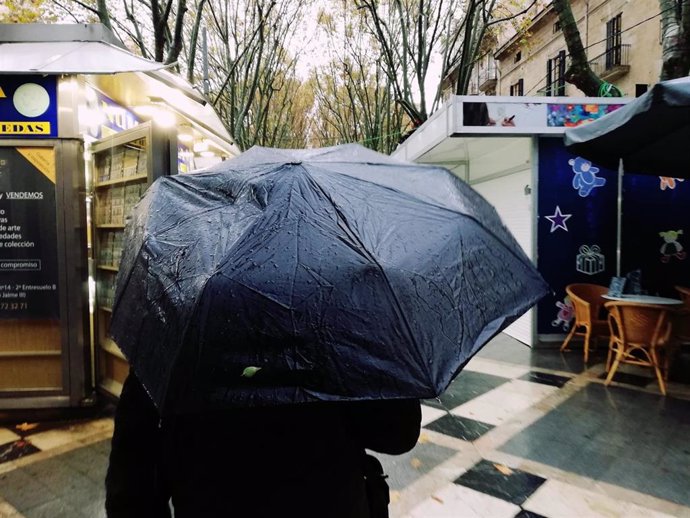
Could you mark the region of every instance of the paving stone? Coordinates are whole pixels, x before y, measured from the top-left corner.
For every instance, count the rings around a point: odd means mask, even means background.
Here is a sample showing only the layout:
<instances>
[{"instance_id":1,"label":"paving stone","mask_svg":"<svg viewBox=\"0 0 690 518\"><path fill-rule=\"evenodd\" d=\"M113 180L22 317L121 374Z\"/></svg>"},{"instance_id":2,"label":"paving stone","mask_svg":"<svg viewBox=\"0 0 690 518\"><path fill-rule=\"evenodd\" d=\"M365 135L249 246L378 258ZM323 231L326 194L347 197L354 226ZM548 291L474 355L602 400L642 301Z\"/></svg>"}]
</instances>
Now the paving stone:
<instances>
[{"instance_id":1,"label":"paving stone","mask_svg":"<svg viewBox=\"0 0 690 518\"><path fill-rule=\"evenodd\" d=\"M2 488L2 497L15 508L20 511L41 505L57 498L58 496L53 490L22 469L16 469L0 475L0 488Z\"/></svg>"},{"instance_id":2,"label":"paving stone","mask_svg":"<svg viewBox=\"0 0 690 518\"><path fill-rule=\"evenodd\" d=\"M402 490L420 477L429 472L437 466L454 455L457 451L428 442L424 443L420 443L411 451L405 454L399 456L395 456L380 454L375 454L381 461L385 473L389 475L387 481L391 490Z\"/></svg>"},{"instance_id":3,"label":"paving stone","mask_svg":"<svg viewBox=\"0 0 690 518\"><path fill-rule=\"evenodd\" d=\"M520 470L487 461L482 460L455 480L456 483L518 505L522 504L544 483L546 479Z\"/></svg>"},{"instance_id":4,"label":"paving stone","mask_svg":"<svg viewBox=\"0 0 690 518\"><path fill-rule=\"evenodd\" d=\"M464 417L448 414L428 424L425 428L434 431L457 438L468 441L473 441L477 439L493 428L495 426Z\"/></svg>"}]
</instances>

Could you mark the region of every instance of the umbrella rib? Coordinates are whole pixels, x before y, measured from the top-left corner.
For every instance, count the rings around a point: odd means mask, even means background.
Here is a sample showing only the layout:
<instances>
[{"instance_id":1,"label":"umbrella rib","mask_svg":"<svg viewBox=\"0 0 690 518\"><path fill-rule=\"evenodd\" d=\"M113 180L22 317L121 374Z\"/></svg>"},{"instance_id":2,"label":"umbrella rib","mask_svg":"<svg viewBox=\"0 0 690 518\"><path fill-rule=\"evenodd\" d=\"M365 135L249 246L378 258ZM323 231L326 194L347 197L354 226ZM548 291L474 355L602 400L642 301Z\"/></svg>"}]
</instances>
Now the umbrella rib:
<instances>
[{"instance_id":1,"label":"umbrella rib","mask_svg":"<svg viewBox=\"0 0 690 518\"><path fill-rule=\"evenodd\" d=\"M295 284L294 280L297 278L297 269L300 263L300 259L299 246L295 246L295 251L296 255L294 264L294 268L292 277L293 281L290 288L290 306L293 307ZM295 187L293 182L288 193L287 206L288 213L293 203L293 196ZM291 323L293 330L293 335L296 331L296 328L294 318L294 313L291 308L285 308L289 310ZM297 242L300 235L299 230L299 226L300 218L297 218L297 229L295 230L295 234ZM306 170L303 166L300 166L303 171L309 176ZM284 168L287 164L283 164Z\"/></svg>"},{"instance_id":2,"label":"umbrella rib","mask_svg":"<svg viewBox=\"0 0 690 518\"><path fill-rule=\"evenodd\" d=\"M286 310L290 310L290 306L279 301L260 291L256 288L248 285L247 284L236 279L223 274L223 275L237 284L258 295L274 303L282 308Z\"/></svg>"}]
</instances>

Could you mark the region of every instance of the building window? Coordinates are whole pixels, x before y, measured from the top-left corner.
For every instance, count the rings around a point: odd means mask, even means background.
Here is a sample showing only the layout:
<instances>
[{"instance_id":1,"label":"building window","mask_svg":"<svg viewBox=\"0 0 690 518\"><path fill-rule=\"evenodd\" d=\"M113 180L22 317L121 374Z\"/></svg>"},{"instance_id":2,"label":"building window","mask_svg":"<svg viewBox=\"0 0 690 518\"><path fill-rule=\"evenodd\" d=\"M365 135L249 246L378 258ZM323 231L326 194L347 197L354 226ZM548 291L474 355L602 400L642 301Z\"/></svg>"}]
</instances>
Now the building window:
<instances>
[{"instance_id":1,"label":"building window","mask_svg":"<svg viewBox=\"0 0 690 518\"><path fill-rule=\"evenodd\" d=\"M555 34L561 31L562 30L562 26L560 20L557 20L553 25L553 33Z\"/></svg>"},{"instance_id":2,"label":"building window","mask_svg":"<svg viewBox=\"0 0 690 518\"><path fill-rule=\"evenodd\" d=\"M519 79L516 83L510 86L510 96L523 96L524 94L524 81L523 79Z\"/></svg>"},{"instance_id":3,"label":"building window","mask_svg":"<svg viewBox=\"0 0 690 518\"><path fill-rule=\"evenodd\" d=\"M621 30L622 14L619 14L606 23L606 68L607 70L616 66L621 65L622 53L622 34Z\"/></svg>"},{"instance_id":4,"label":"building window","mask_svg":"<svg viewBox=\"0 0 690 518\"><path fill-rule=\"evenodd\" d=\"M638 97L642 95L647 92L649 87L648 84L636 84L635 87L635 96Z\"/></svg>"},{"instance_id":5,"label":"building window","mask_svg":"<svg viewBox=\"0 0 690 518\"><path fill-rule=\"evenodd\" d=\"M557 56L551 59L547 60L547 69L545 95L548 96L565 96L565 82L566 60L566 53L564 50L559 52Z\"/></svg>"},{"instance_id":6,"label":"building window","mask_svg":"<svg viewBox=\"0 0 690 518\"><path fill-rule=\"evenodd\" d=\"M515 55L514 59L514 63L516 63L520 61L521 59L521 51L518 51Z\"/></svg>"}]
</instances>

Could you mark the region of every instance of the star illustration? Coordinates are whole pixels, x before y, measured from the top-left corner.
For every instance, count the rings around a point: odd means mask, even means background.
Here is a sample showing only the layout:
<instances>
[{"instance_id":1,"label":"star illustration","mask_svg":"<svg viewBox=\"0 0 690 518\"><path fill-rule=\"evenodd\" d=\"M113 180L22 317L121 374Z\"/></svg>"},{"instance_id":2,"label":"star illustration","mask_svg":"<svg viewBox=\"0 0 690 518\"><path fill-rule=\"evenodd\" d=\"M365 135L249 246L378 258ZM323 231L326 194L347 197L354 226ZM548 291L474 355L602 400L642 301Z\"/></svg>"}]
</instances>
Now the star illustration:
<instances>
[{"instance_id":1,"label":"star illustration","mask_svg":"<svg viewBox=\"0 0 690 518\"><path fill-rule=\"evenodd\" d=\"M551 227L550 232L552 233L559 228L561 228L566 231L569 231L566 225L566 221L573 215L571 214L563 214L559 206L556 206L555 213L550 216L545 216L551 223Z\"/></svg>"}]
</instances>

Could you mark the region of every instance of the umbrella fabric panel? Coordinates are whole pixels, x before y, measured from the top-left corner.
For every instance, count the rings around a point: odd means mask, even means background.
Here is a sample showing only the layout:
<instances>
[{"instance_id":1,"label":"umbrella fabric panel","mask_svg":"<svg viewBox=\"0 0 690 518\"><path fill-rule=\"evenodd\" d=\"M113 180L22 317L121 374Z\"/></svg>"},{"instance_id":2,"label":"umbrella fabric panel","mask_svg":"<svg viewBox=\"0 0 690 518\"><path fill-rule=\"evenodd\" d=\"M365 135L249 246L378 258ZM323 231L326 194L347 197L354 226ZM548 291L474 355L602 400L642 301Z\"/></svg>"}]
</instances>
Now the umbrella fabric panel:
<instances>
[{"instance_id":1,"label":"umbrella fabric panel","mask_svg":"<svg viewBox=\"0 0 690 518\"><path fill-rule=\"evenodd\" d=\"M397 193L404 193L413 198L472 217L501 238L519 248L514 238L501 221L495 210L478 192L443 168L428 165L410 164L403 168L395 164L368 164L364 167L354 167L346 162L328 163L328 174L319 176L318 171L311 171L321 184L330 186L329 192L339 193L345 182L333 173L338 173L347 177L357 178L364 182L373 183L391 189ZM360 184L349 184L356 189Z\"/></svg>"},{"instance_id":2,"label":"umbrella fabric panel","mask_svg":"<svg viewBox=\"0 0 690 518\"><path fill-rule=\"evenodd\" d=\"M479 295L497 292L493 300L496 309L515 302L509 294L516 293L541 277L534 270L531 263L513 237L502 223L494 208L473 190L443 169L425 167L421 176L427 178L426 184L443 186L445 190L462 193L461 202L454 205L459 213L444 209L445 204L416 203L417 197L410 197L405 205L399 201L398 191L387 188L372 190L376 197L363 187L363 181L342 186L342 178L336 175L319 174L319 170L309 172L322 185L329 186L327 190L332 193L331 198L358 236L362 236L362 243L366 249L373 250L379 262L388 265L394 265L406 272L425 267L427 276L429 265L448 264L454 269L446 277L433 280L438 284L456 284L474 270L481 273L490 272L496 277L472 279L461 288L468 293L480 287ZM380 213L378 218L372 213L360 218L352 206L376 207L380 211L382 206L390 208L391 214ZM454 296L459 306L468 309L482 304L482 296L461 300L457 291ZM377 169L374 176L376 185L386 184L386 176L394 172ZM381 235L376 230L390 233L388 239L371 242L372 237ZM434 251L452 254L444 258L433 256ZM384 223L390 219L395 221L400 225L388 226ZM484 239L475 247L471 237ZM417 226L420 232L413 236L408 233ZM447 243L446 248L438 249L438 241ZM361 204L348 203L361 196ZM349 176L357 176L358 169L354 168ZM402 184L409 189L410 182L403 179ZM411 173L407 168L399 177ZM401 233L393 234L391 229L398 229ZM341 165L336 163L335 170L340 171ZM517 273L503 271L508 267ZM444 227L443 222L454 222ZM464 272L459 270L461 266L468 270ZM341 184L328 184L340 180ZM410 253L403 248L410 246ZM457 314L449 313L451 319ZM430 208L441 208L434 212ZM506 304L501 302L507 297Z\"/></svg>"},{"instance_id":3,"label":"umbrella fabric panel","mask_svg":"<svg viewBox=\"0 0 690 518\"><path fill-rule=\"evenodd\" d=\"M545 293L546 286L488 204L471 190L461 204L464 211L449 209L447 201L455 196L440 195L441 203L415 192L405 180L408 169L421 170L415 166L397 165L403 179L397 189L386 158L375 164L352 164L352 173L344 172L342 151L330 153L342 161L305 163L290 156L276 164L275 156L287 153L269 151L267 159L255 154L203 173L158 180L141 203L127 231L128 245L119 279L111 332L160 408L189 409L210 406L273 404L315 400L432 397L443 391L460 368L481 345L525 311ZM421 168L439 187L452 187L456 181L447 170ZM354 150L371 161L380 155ZM364 181L368 169L373 181Z\"/></svg>"},{"instance_id":4,"label":"umbrella fabric panel","mask_svg":"<svg viewBox=\"0 0 690 518\"><path fill-rule=\"evenodd\" d=\"M143 378L169 379L179 346L175 344L184 333L201 291L211 274L225 257L225 252L260 214L260 210L251 203L241 206L230 202L235 199L233 192L221 178L194 176L168 178L153 184L135 210L126 230L124 247L111 326L115 340ZM151 392L159 391L153 396L155 400L162 400L167 389L167 383L146 386ZM207 196L200 195L199 181L211 186ZM204 226L215 228L215 232L203 231ZM153 236L150 232L152 228L157 230Z\"/></svg>"}]
</instances>

